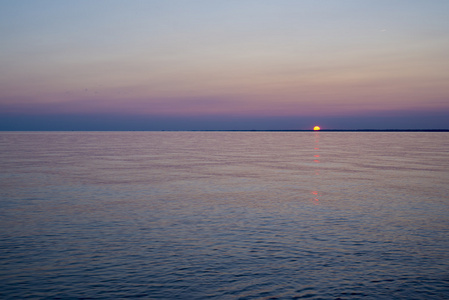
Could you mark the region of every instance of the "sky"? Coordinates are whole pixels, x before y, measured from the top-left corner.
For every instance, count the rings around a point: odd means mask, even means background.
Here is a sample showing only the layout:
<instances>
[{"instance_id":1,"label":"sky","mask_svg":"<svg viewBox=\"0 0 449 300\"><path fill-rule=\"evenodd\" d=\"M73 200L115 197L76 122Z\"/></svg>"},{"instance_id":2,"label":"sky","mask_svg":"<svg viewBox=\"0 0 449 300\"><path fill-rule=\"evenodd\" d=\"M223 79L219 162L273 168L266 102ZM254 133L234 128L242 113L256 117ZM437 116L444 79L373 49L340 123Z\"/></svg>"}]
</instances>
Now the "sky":
<instances>
[{"instance_id":1,"label":"sky","mask_svg":"<svg viewBox=\"0 0 449 300\"><path fill-rule=\"evenodd\" d=\"M316 124L325 129L449 129L449 0L340 0L169 0L0 0L0 130L252 130L311 129Z\"/></svg>"}]
</instances>

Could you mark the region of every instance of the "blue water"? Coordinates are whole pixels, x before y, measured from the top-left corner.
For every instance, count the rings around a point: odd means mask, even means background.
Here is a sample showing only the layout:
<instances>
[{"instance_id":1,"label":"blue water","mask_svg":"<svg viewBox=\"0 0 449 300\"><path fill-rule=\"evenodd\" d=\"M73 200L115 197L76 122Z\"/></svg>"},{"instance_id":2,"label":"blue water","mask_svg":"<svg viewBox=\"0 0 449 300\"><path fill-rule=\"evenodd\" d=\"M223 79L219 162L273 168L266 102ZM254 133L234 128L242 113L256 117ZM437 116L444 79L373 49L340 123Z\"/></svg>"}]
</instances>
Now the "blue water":
<instances>
[{"instance_id":1,"label":"blue water","mask_svg":"<svg viewBox=\"0 0 449 300\"><path fill-rule=\"evenodd\" d=\"M0 133L0 299L115 299L128 298L161 299L449 299L449 133L355 132L68 132L7 133Z\"/></svg>"}]
</instances>

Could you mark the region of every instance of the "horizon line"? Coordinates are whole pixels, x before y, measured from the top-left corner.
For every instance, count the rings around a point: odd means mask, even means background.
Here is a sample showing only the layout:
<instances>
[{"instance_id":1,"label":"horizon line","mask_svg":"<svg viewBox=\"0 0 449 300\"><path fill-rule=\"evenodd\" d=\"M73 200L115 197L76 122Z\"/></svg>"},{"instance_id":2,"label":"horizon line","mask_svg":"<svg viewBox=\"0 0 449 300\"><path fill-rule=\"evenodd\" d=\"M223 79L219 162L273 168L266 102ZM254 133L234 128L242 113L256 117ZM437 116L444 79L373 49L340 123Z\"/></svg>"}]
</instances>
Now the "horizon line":
<instances>
[{"instance_id":1,"label":"horizon line","mask_svg":"<svg viewBox=\"0 0 449 300\"><path fill-rule=\"evenodd\" d=\"M147 130L60 130L54 129L56 130L0 130L0 132L449 132L449 129L322 129L318 130L308 129L197 129L175 130L171 129Z\"/></svg>"}]
</instances>

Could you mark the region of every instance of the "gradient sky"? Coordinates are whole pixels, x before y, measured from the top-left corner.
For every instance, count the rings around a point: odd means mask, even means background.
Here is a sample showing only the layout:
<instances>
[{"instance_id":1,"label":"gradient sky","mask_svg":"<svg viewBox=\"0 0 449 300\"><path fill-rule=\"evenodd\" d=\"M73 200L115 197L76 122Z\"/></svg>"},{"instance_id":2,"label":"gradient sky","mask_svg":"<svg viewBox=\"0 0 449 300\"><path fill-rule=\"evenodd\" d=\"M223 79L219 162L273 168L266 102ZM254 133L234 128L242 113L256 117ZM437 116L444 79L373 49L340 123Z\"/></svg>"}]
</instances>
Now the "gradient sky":
<instances>
[{"instance_id":1,"label":"gradient sky","mask_svg":"<svg viewBox=\"0 0 449 300\"><path fill-rule=\"evenodd\" d=\"M0 0L0 130L145 130L236 129L310 129L317 124L330 129L412 129L449 128L449 0L374 0L310 1L286 0L169 0L65 0Z\"/></svg>"}]
</instances>

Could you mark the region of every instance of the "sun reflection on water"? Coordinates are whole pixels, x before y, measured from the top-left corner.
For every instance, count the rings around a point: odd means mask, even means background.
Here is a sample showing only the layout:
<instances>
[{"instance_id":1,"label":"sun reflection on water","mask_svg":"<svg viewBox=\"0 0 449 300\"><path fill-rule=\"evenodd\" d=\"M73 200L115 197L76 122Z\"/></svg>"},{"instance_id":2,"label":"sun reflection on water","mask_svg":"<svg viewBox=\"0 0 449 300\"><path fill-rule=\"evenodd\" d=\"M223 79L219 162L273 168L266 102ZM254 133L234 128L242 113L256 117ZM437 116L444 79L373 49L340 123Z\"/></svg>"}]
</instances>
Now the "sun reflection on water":
<instances>
[{"instance_id":1,"label":"sun reflection on water","mask_svg":"<svg viewBox=\"0 0 449 300\"><path fill-rule=\"evenodd\" d=\"M316 188L319 182L320 177L319 179L320 171L317 164L314 171L315 175L313 179L313 185L315 188L312 192L311 190L312 199L315 204L319 204L319 197L320 193L319 192ZM319 151L320 147L319 146L319 141L320 135L319 137L319 132L316 131L314 134L315 134L314 148L313 162L319 164L320 162L320 154L316 151Z\"/></svg>"}]
</instances>

